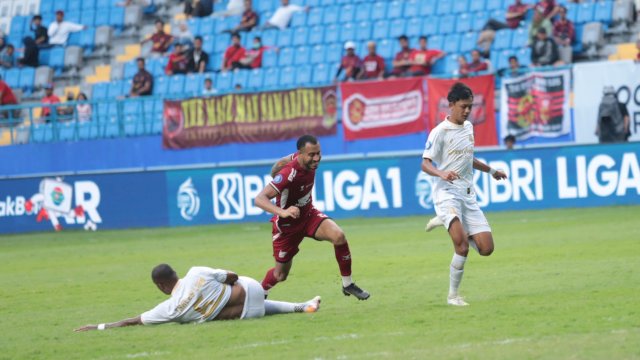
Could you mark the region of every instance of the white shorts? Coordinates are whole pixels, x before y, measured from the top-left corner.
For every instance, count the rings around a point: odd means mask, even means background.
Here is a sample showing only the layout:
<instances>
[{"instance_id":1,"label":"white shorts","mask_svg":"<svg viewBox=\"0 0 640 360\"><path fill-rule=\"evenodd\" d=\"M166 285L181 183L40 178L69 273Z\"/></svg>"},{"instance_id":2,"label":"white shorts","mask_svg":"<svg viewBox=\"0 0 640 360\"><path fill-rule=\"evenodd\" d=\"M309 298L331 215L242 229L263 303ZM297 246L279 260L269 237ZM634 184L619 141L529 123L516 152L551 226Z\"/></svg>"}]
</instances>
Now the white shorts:
<instances>
[{"instance_id":1,"label":"white shorts","mask_svg":"<svg viewBox=\"0 0 640 360\"><path fill-rule=\"evenodd\" d=\"M239 276L237 283L241 285L245 291L246 296L242 314L240 318L242 319L259 318L265 316L264 295L264 290L258 281L248 277L243 276Z\"/></svg>"},{"instance_id":2,"label":"white shorts","mask_svg":"<svg viewBox=\"0 0 640 360\"><path fill-rule=\"evenodd\" d=\"M434 195L434 207L438 216L443 222L448 230L451 223L456 217L460 220L466 232L470 235L474 235L483 232L492 232L488 222L477 202L475 192L471 188L467 193L466 189L450 188L445 188L437 191Z\"/></svg>"}]
</instances>

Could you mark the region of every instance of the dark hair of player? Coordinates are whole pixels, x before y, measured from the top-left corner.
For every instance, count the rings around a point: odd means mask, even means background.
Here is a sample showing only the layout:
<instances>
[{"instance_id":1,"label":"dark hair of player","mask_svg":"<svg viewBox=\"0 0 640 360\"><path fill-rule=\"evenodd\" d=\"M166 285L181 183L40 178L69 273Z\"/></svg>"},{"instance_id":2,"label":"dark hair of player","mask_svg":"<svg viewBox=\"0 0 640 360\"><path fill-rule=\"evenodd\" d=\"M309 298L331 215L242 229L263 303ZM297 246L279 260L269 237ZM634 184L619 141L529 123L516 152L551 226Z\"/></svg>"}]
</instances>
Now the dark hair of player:
<instances>
[{"instance_id":1,"label":"dark hair of player","mask_svg":"<svg viewBox=\"0 0 640 360\"><path fill-rule=\"evenodd\" d=\"M303 149L306 145L308 143L309 143L313 145L319 144L317 138L311 135L302 135L297 141L297 149L299 150Z\"/></svg>"},{"instance_id":2,"label":"dark hair of player","mask_svg":"<svg viewBox=\"0 0 640 360\"><path fill-rule=\"evenodd\" d=\"M165 282L170 280L177 279L177 275L175 271L171 267L170 265L166 264L158 264L152 271L152 280L155 282Z\"/></svg>"},{"instance_id":3,"label":"dark hair of player","mask_svg":"<svg viewBox=\"0 0 640 360\"><path fill-rule=\"evenodd\" d=\"M448 94L447 99L450 103L454 103L460 100L464 100L473 99L473 93L471 89L466 85L460 82L456 82L451 88Z\"/></svg>"}]
</instances>

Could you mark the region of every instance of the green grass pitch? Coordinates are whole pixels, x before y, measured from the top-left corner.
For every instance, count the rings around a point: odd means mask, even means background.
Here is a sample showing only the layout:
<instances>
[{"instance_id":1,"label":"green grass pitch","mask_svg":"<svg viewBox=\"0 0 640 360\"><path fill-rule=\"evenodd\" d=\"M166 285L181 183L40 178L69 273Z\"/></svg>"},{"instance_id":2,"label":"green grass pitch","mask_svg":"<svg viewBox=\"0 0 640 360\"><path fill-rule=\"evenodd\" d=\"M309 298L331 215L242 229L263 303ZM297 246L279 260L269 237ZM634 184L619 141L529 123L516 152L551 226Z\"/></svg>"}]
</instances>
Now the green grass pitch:
<instances>
[{"instance_id":1,"label":"green grass pitch","mask_svg":"<svg viewBox=\"0 0 640 360\"><path fill-rule=\"evenodd\" d=\"M256 224L119 231L48 233L0 237L0 359L399 359L623 359L640 358L640 206L522 212L488 213L496 242L496 252L486 259L471 251L460 292L472 306L456 309L445 305L452 246L443 228L428 234L422 232L426 217L339 220L348 237L354 260L354 279L373 296L365 302L342 296L338 271L331 244L304 240L289 279L271 292L270 299L300 301L322 294L323 302L320 313L282 315L247 321L214 322L200 325L142 326L74 334L73 328L90 323L109 322L140 314L166 298L150 281L150 269L159 262L168 262L183 276L190 266L201 265L228 269L260 280L272 263L269 223Z\"/></svg>"}]
</instances>

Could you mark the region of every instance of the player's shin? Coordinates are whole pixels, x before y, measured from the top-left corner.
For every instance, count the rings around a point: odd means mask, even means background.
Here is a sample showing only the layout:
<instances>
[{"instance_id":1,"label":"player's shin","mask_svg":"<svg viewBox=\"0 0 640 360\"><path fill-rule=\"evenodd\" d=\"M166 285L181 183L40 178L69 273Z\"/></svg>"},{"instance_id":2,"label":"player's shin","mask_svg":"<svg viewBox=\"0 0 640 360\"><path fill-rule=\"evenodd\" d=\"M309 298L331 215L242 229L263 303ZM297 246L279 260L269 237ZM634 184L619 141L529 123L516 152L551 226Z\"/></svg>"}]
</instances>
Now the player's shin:
<instances>
[{"instance_id":1,"label":"player's shin","mask_svg":"<svg viewBox=\"0 0 640 360\"><path fill-rule=\"evenodd\" d=\"M335 255L339 266L340 272L342 276L343 287L346 287L353 283L351 276L351 267L352 261L348 243L345 243L341 245L334 245Z\"/></svg>"},{"instance_id":2,"label":"player's shin","mask_svg":"<svg viewBox=\"0 0 640 360\"><path fill-rule=\"evenodd\" d=\"M458 295L458 289L460 285L464 271L464 265L467 258L458 254L454 254L450 267L450 280L449 297L454 297Z\"/></svg>"},{"instance_id":3,"label":"player's shin","mask_svg":"<svg viewBox=\"0 0 640 360\"><path fill-rule=\"evenodd\" d=\"M268 270L261 284L263 288L265 291L265 295L267 295L269 290L273 287L278 283L278 281L274 274L275 268L270 268L272 269Z\"/></svg>"},{"instance_id":4,"label":"player's shin","mask_svg":"<svg viewBox=\"0 0 640 360\"><path fill-rule=\"evenodd\" d=\"M282 314L286 313L301 312L303 311L303 304L299 304L286 302L267 300L266 299L264 303L265 309L265 315ZM296 311L296 308L300 308L300 311Z\"/></svg>"}]
</instances>

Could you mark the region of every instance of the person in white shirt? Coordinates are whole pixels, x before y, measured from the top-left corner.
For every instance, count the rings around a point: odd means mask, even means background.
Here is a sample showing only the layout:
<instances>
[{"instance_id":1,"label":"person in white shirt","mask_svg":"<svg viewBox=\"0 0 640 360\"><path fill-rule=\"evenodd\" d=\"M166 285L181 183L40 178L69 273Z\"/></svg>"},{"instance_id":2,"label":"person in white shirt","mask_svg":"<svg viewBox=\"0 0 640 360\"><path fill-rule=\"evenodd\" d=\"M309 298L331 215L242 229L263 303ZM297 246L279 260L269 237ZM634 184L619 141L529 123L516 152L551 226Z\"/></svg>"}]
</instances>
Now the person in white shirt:
<instances>
[{"instance_id":1,"label":"person in white shirt","mask_svg":"<svg viewBox=\"0 0 640 360\"><path fill-rule=\"evenodd\" d=\"M213 82L211 78L207 76L204 81L204 86L202 91L202 95L205 96L213 96L217 94L219 92L213 86Z\"/></svg>"},{"instance_id":2,"label":"person in white shirt","mask_svg":"<svg viewBox=\"0 0 640 360\"><path fill-rule=\"evenodd\" d=\"M269 20L265 23L266 24L262 27L266 29L271 28L279 28L281 31L287 28L292 17L294 13L304 11L308 11L310 7L305 5L305 7L297 5L289 4L289 0L282 0L282 6L277 9Z\"/></svg>"},{"instance_id":3,"label":"person in white shirt","mask_svg":"<svg viewBox=\"0 0 640 360\"><path fill-rule=\"evenodd\" d=\"M152 271L152 280L161 292L171 297L150 310L138 316L116 322L82 326L74 331L103 330L110 328L138 325L164 324L169 322L186 323L202 323L207 321L258 318L268 315L299 312L312 313L319 311L321 298L318 296L304 303L294 303L265 300L263 287L255 280L248 277L241 276L229 271L204 267L192 267L184 278L180 279L172 268L166 264L159 264Z\"/></svg>"},{"instance_id":4,"label":"person in white shirt","mask_svg":"<svg viewBox=\"0 0 640 360\"><path fill-rule=\"evenodd\" d=\"M64 13L62 10L56 11L56 20L48 26L49 45L60 45L64 46L68 39L70 33L75 32L81 31L87 28L85 25L78 24L66 21L64 21Z\"/></svg>"},{"instance_id":5,"label":"person in white shirt","mask_svg":"<svg viewBox=\"0 0 640 360\"><path fill-rule=\"evenodd\" d=\"M473 173L474 169L490 173L495 180L507 179L507 175L503 171L494 169L474 157L474 147L473 124L467 120L471 112L473 101L473 94L470 88L460 82L451 87L448 97L450 115L430 132L423 155L421 170L436 178L433 192L434 204L438 219L432 219L446 226L454 245L454 253L450 268L450 287L447 301L449 305L460 306L468 305L457 293L463 274L470 245L482 256L488 256L495 250L492 235L488 222L478 204L474 190ZM438 168L432 163L438 163Z\"/></svg>"}]
</instances>

